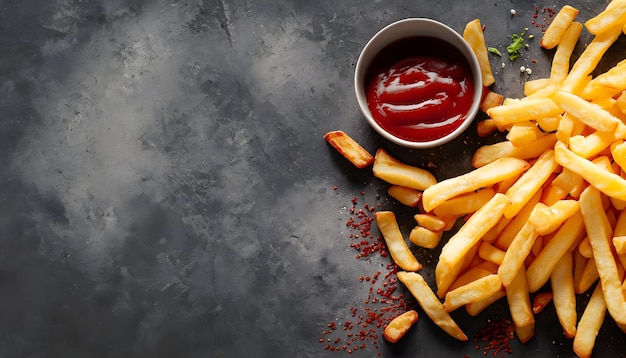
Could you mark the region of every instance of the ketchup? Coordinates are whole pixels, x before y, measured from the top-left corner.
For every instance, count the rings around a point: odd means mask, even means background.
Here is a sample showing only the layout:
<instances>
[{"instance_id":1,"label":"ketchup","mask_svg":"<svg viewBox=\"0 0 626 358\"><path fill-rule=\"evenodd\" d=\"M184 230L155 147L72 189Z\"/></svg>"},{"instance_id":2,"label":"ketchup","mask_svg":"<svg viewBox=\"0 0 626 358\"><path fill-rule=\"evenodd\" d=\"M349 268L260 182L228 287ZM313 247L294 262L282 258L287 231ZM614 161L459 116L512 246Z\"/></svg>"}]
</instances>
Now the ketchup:
<instances>
[{"instance_id":1,"label":"ketchup","mask_svg":"<svg viewBox=\"0 0 626 358\"><path fill-rule=\"evenodd\" d=\"M370 112L381 127L396 137L413 142L422 142L441 138L452 132L461 125L473 102L474 86L469 64L461 52L445 41L430 37L411 37L394 42L386 48L374 59L366 77L367 99Z\"/></svg>"}]
</instances>

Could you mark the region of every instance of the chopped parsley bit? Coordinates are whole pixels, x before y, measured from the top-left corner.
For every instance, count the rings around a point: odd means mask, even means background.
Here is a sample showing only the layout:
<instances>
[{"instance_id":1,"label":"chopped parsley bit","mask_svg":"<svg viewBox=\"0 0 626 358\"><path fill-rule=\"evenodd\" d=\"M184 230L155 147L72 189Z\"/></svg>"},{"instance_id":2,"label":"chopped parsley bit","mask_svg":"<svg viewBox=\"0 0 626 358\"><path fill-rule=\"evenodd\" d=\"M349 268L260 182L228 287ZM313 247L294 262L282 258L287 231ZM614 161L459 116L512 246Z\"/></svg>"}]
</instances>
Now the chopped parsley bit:
<instances>
[{"instance_id":1,"label":"chopped parsley bit","mask_svg":"<svg viewBox=\"0 0 626 358\"><path fill-rule=\"evenodd\" d=\"M521 56L520 52L518 52L522 49L524 42L524 33L523 31L520 35L516 34L514 34L513 33L511 42L509 46L507 46L507 53L508 51L510 61L514 61L517 58Z\"/></svg>"},{"instance_id":2,"label":"chopped parsley bit","mask_svg":"<svg viewBox=\"0 0 626 358\"><path fill-rule=\"evenodd\" d=\"M501 57L502 55L498 49L494 47L489 47L487 48L488 52L492 53Z\"/></svg>"}]
</instances>

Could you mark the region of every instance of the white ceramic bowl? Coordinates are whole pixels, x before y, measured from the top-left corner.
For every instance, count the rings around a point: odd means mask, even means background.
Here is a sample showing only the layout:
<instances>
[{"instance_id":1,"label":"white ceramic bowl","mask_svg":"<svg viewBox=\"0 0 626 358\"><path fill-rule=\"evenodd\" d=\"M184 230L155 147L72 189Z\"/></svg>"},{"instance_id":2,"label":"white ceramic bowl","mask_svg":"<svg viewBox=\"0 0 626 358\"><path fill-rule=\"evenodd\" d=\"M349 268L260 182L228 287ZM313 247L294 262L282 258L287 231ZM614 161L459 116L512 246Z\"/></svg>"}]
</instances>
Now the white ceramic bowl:
<instances>
[{"instance_id":1,"label":"white ceramic bowl","mask_svg":"<svg viewBox=\"0 0 626 358\"><path fill-rule=\"evenodd\" d=\"M478 61L473 51L461 35L446 25L435 20L424 18L408 18L388 25L371 38L362 51L357 62L354 81L356 95L358 103L363 114L371 127L387 140L404 147L415 149L432 148L446 143L455 138L465 131L474 119L479 109L483 88L481 73ZM447 42L460 51L464 56L469 64L473 78L474 90L473 102L462 124L452 132L438 139L427 141L411 141L399 138L389 133L379 125L370 112L366 96L366 78L367 72L372 62L381 51L394 42L410 37L430 37L439 39Z\"/></svg>"}]
</instances>

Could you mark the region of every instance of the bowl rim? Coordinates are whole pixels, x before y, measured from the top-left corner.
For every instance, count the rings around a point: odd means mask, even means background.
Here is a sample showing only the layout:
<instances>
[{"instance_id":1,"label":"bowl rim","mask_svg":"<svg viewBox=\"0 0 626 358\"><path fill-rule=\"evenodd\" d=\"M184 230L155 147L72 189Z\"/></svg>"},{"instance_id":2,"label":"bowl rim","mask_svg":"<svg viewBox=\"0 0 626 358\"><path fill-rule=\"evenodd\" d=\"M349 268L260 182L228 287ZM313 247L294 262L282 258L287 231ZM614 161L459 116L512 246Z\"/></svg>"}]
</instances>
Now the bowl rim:
<instances>
[{"instance_id":1,"label":"bowl rim","mask_svg":"<svg viewBox=\"0 0 626 358\"><path fill-rule=\"evenodd\" d=\"M370 126L378 133L389 141L404 147L414 149L424 149L433 148L445 144L462 134L471 124L478 113L483 90L482 75L477 57L471 47L460 34L446 24L433 19L422 17L409 17L390 23L377 32L366 44L359 55L355 68L354 83L355 92L360 109ZM443 137L428 141L411 141L399 138L388 132L379 125L373 117L369 109L365 92L365 75L372 61L385 47L394 42L414 35L397 30L406 28L409 32L411 28L420 29L430 26L434 30L427 32L421 31L413 36L429 36L446 41L461 52L469 63L474 84L474 97L472 105L466 115L463 123L452 132ZM449 40L450 38L456 41L454 43Z\"/></svg>"}]
</instances>

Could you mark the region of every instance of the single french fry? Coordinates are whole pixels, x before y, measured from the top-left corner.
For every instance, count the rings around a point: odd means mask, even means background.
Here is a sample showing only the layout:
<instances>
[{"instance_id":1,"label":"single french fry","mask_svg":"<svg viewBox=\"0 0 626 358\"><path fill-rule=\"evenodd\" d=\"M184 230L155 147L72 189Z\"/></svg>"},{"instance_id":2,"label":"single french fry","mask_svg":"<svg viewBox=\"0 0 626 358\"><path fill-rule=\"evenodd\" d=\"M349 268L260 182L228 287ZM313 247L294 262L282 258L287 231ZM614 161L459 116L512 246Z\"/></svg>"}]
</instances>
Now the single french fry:
<instances>
[{"instance_id":1,"label":"single french fry","mask_svg":"<svg viewBox=\"0 0 626 358\"><path fill-rule=\"evenodd\" d=\"M426 189L423 193L422 201L425 212L429 212L447 200L459 195L490 186L498 182L526 171L531 166L528 162L524 160L508 157L499 159L491 163L462 175L452 178L444 180Z\"/></svg>"},{"instance_id":2,"label":"single french fry","mask_svg":"<svg viewBox=\"0 0 626 358\"><path fill-rule=\"evenodd\" d=\"M620 119L612 115L607 111L595 104L589 102L571 93L563 91L557 91L553 97L556 104L565 111L571 114L589 126L599 131L615 131L620 123L622 123Z\"/></svg>"},{"instance_id":3,"label":"single french fry","mask_svg":"<svg viewBox=\"0 0 626 358\"><path fill-rule=\"evenodd\" d=\"M365 149L352 138L343 131L332 131L324 134L324 139L355 166L358 168L364 168L370 165L374 162L374 157Z\"/></svg>"},{"instance_id":4,"label":"single french fry","mask_svg":"<svg viewBox=\"0 0 626 358\"><path fill-rule=\"evenodd\" d=\"M578 198L583 189L586 187L584 180L580 175L566 168L563 168L560 174L554 179L552 183L562 188L574 198Z\"/></svg>"},{"instance_id":5,"label":"single french fry","mask_svg":"<svg viewBox=\"0 0 626 358\"><path fill-rule=\"evenodd\" d=\"M567 251L561 257L556 264L551 274L550 279L553 295L553 300L558 319L564 331L565 336L569 338L574 337L576 330L577 318L576 303L576 299L574 287L573 264L573 257L571 252Z\"/></svg>"},{"instance_id":6,"label":"single french fry","mask_svg":"<svg viewBox=\"0 0 626 358\"><path fill-rule=\"evenodd\" d=\"M550 182L545 188L542 193L542 196L540 200L542 203L548 206L552 205L566 198L568 194L567 190L566 190L559 186L554 184L554 182Z\"/></svg>"},{"instance_id":7,"label":"single french fry","mask_svg":"<svg viewBox=\"0 0 626 358\"><path fill-rule=\"evenodd\" d=\"M473 302L466 305L466 312L471 316L476 316L482 312L485 309L491 305L495 302L505 297L506 297L506 293L505 289L501 289L500 291L486 299L479 301Z\"/></svg>"},{"instance_id":8,"label":"single french fry","mask_svg":"<svg viewBox=\"0 0 626 358\"><path fill-rule=\"evenodd\" d=\"M612 237L612 228L604 210L602 203L600 191L592 186L588 186L582 193L580 199L580 205L584 220L588 236L592 246L594 258L600 278L607 308L611 315L618 324L622 325L626 324L626 302L622 288L622 281L618 270L616 261L611 249L610 244Z\"/></svg>"},{"instance_id":9,"label":"single french fry","mask_svg":"<svg viewBox=\"0 0 626 358\"><path fill-rule=\"evenodd\" d=\"M440 232L444 230L447 225L446 220L442 217L430 214L415 214L414 218L419 225L432 231Z\"/></svg>"},{"instance_id":10,"label":"single french fry","mask_svg":"<svg viewBox=\"0 0 626 358\"><path fill-rule=\"evenodd\" d=\"M490 64L482 26L478 18L467 23L463 33L463 37L470 46L470 47L477 57L481 72L483 85L487 87L491 86L495 81Z\"/></svg>"},{"instance_id":11,"label":"single french fry","mask_svg":"<svg viewBox=\"0 0 626 358\"><path fill-rule=\"evenodd\" d=\"M523 86L523 91L526 96L532 95L533 94L541 89L545 88L546 86L550 85L550 78L538 78L540 79L528 80L526 81Z\"/></svg>"},{"instance_id":12,"label":"single french fry","mask_svg":"<svg viewBox=\"0 0 626 358\"><path fill-rule=\"evenodd\" d=\"M535 240L537 239L538 235L531 224L527 222L517 234L511 243L498 270L498 274L504 286L507 287L512 283L530 252ZM526 280L526 271L524 268L524 276Z\"/></svg>"},{"instance_id":13,"label":"single french fry","mask_svg":"<svg viewBox=\"0 0 626 358\"><path fill-rule=\"evenodd\" d=\"M409 271L415 271L420 270L422 266L415 257L408 247L404 239L400 230L394 213L390 211L379 211L375 213L376 223L384 239L390 254L396 264L404 270Z\"/></svg>"},{"instance_id":14,"label":"single french fry","mask_svg":"<svg viewBox=\"0 0 626 358\"><path fill-rule=\"evenodd\" d=\"M409 240L414 244L420 247L431 249L435 248L439 243L442 236L443 231L434 231L425 227L420 226L416 226L410 233Z\"/></svg>"},{"instance_id":15,"label":"single french fry","mask_svg":"<svg viewBox=\"0 0 626 358\"><path fill-rule=\"evenodd\" d=\"M593 257L593 251L588 236L585 236L581 241L578 246L578 250L582 256L587 257L585 258L592 259Z\"/></svg>"},{"instance_id":16,"label":"single french fry","mask_svg":"<svg viewBox=\"0 0 626 358\"><path fill-rule=\"evenodd\" d=\"M626 1L622 1L618 0L613 2L611 6L607 6L605 10L585 22L585 26L590 33L596 35L600 34L609 30L612 28L619 27L620 32L626 20Z\"/></svg>"},{"instance_id":17,"label":"single french fry","mask_svg":"<svg viewBox=\"0 0 626 358\"><path fill-rule=\"evenodd\" d=\"M492 188L485 188L461 195L445 201L433 209L434 214L439 217L457 217L472 213L476 211L490 200L495 194L495 190Z\"/></svg>"},{"instance_id":18,"label":"single french fry","mask_svg":"<svg viewBox=\"0 0 626 358\"><path fill-rule=\"evenodd\" d=\"M553 150L546 150L535 162L505 194L510 199L511 203L504 211L504 216L510 218L518 214L523 207L542 186L548 178L557 167Z\"/></svg>"},{"instance_id":19,"label":"single french fry","mask_svg":"<svg viewBox=\"0 0 626 358\"><path fill-rule=\"evenodd\" d=\"M626 200L626 180L622 178L618 175L610 172L598 166L592 162L575 154L566 148L564 144L557 142L555 145L555 159L557 163L581 176L589 183L608 196L617 198L621 200Z\"/></svg>"},{"instance_id":20,"label":"single french fry","mask_svg":"<svg viewBox=\"0 0 626 358\"><path fill-rule=\"evenodd\" d=\"M622 255L626 254L626 236L614 236L612 240L613 246L615 247L617 254Z\"/></svg>"},{"instance_id":21,"label":"single french fry","mask_svg":"<svg viewBox=\"0 0 626 358\"><path fill-rule=\"evenodd\" d=\"M415 272L409 272L401 271L397 273L398 280L403 283L416 299L418 303L429 317L441 328L451 336L461 341L467 341L468 338L445 310L442 304L421 275Z\"/></svg>"},{"instance_id":22,"label":"single french fry","mask_svg":"<svg viewBox=\"0 0 626 358\"><path fill-rule=\"evenodd\" d=\"M449 287L449 291L453 290L474 281L491 274L495 274L497 271L497 264L491 263L493 262L484 261L479 264L472 267L467 270L460 275L458 277Z\"/></svg>"},{"instance_id":23,"label":"single french fry","mask_svg":"<svg viewBox=\"0 0 626 358\"><path fill-rule=\"evenodd\" d=\"M532 311L535 315L539 313L552 301L553 297L553 293L551 292L543 292L535 295L533 299L532 306Z\"/></svg>"},{"instance_id":24,"label":"single french fry","mask_svg":"<svg viewBox=\"0 0 626 358\"><path fill-rule=\"evenodd\" d=\"M575 292L578 294L582 294L588 291L599 278L599 274L597 268L595 260L592 258L587 260L579 276L578 281L575 281ZM578 250L575 252L580 253Z\"/></svg>"},{"instance_id":25,"label":"single french fry","mask_svg":"<svg viewBox=\"0 0 626 358\"><path fill-rule=\"evenodd\" d=\"M395 343L400 340L413 325L417 322L419 317L417 312L414 310L410 310L397 316L384 328L383 335L388 342Z\"/></svg>"},{"instance_id":26,"label":"single french fry","mask_svg":"<svg viewBox=\"0 0 626 358\"><path fill-rule=\"evenodd\" d=\"M578 135L569 138L569 146L571 151L584 158L590 158L596 156L611 145L616 140L617 140L615 131L611 131L605 132L601 131L597 131L586 136Z\"/></svg>"},{"instance_id":27,"label":"single french fry","mask_svg":"<svg viewBox=\"0 0 626 358\"><path fill-rule=\"evenodd\" d=\"M524 145L514 146L510 141L504 141L489 145L485 145L477 149L473 156L472 163L473 167L478 168L482 167L498 159L505 157L512 157L527 160L537 158L544 152L549 149L552 149L557 140L556 138L556 134L552 133L541 137L536 140Z\"/></svg>"},{"instance_id":28,"label":"single french fry","mask_svg":"<svg viewBox=\"0 0 626 358\"><path fill-rule=\"evenodd\" d=\"M488 90L486 94L484 96L479 107L482 112L486 113L488 109L498 106L502 104L504 100L504 96L495 92ZM496 128L494 123L494 129Z\"/></svg>"},{"instance_id":29,"label":"single french fry","mask_svg":"<svg viewBox=\"0 0 626 358\"><path fill-rule=\"evenodd\" d=\"M537 124L531 121L526 121L524 122L520 122L512 125L506 137L514 146L524 145L534 141L544 135L537 125Z\"/></svg>"},{"instance_id":30,"label":"single french fry","mask_svg":"<svg viewBox=\"0 0 626 358\"><path fill-rule=\"evenodd\" d=\"M480 245L478 251L478 255L483 259L490 262L497 264L501 264L505 254L505 252L499 249L488 243L483 241Z\"/></svg>"},{"instance_id":31,"label":"single french fry","mask_svg":"<svg viewBox=\"0 0 626 358\"><path fill-rule=\"evenodd\" d=\"M382 148L377 150L373 167L373 175L391 184L399 185L417 190L423 190L431 186L437 182L436 178L427 170L405 164L393 157Z\"/></svg>"},{"instance_id":32,"label":"single french fry","mask_svg":"<svg viewBox=\"0 0 626 358\"><path fill-rule=\"evenodd\" d=\"M626 142L621 142L611 147L611 152L612 156L615 161L622 169L626 171Z\"/></svg>"},{"instance_id":33,"label":"single french fry","mask_svg":"<svg viewBox=\"0 0 626 358\"><path fill-rule=\"evenodd\" d=\"M558 128L562 115L557 115L555 116L545 117L541 117L536 119L536 122L538 126L541 131L546 132L555 132Z\"/></svg>"},{"instance_id":34,"label":"single french fry","mask_svg":"<svg viewBox=\"0 0 626 358\"><path fill-rule=\"evenodd\" d=\"M527 277L530 292L536 292L547 282L557 263L559 258L566 254L569 250L573 243L580 239L584 234L585 229L582 214L579 212L566 221L551 240L547 243L531 265L527 268Z\"/></svg>"},{"instance_id":35,"label":"single french fry","mask_svg":"<svg viewBox=\"0 0 626 358\"><path fill-rule=\"evenodd\" d=\"M507 298L512 319L515 325L518 338L522 343L526 342L533 336L535 321L530 302L530 298L527 284L525 267L522 266L515 274L513 279L508 286L505 286Z\"/></svg>"},{"instance_id":36,"label":"single french fry","mask_svg":"<svg viewBox=\"0 0 626 358\"><path fill-rule=\"evenodd\" d=\"M607 305L603 292L602 285L598 284L584 310L577 328L573 343L573 349L577 356L583 358L590 357L594 348L597 335L604 321L607 309Z\"/></svg>"},{"instance_id":37,"label":"single french fry","mask_svg":"<svg viewBox=\"0 0 626 358\"><path fill-rule=\"evenodd\" d=\"M546 49L551 49L560 44L568 28L574 21L579 11L575 8L566 4L560 10L554 18L546 30L540 42L540 46Z\"/></svg>"},{"instance_id":38,"label":"single french fry","mask_svg":"<svg viewBox=\"0 0 626 358\"><path fill-rule=\"evenodd\" d=\"M464 305L482 300L494 295L501 290L502 285L497 274L491 274L478 279L460 287L448 292L445 297L444 308L448 313Z\"/></svg>"},{"instance_id":39,"label":"single french fry","mask_svg":"<svg viewBox=\"0 0 626 358\"><path fill-rule=\"evenodd\" d=\"M550 73L550 81L554 84L559 84L563 82L567 76L570 66L570 60L583 28L582 24L574 21L570 24L562 38L560 43L559 43L553 58Z\"/></svg>"},{"instance_id":40,"label":"single french fry","mask_svg":"<svg viewBox=\"0 0 626 358\"><path fill-rule=\"evenodd\" d=\"M568 75L561 85L561 90L572 93L580 93L588 81L588 77L597 66L604 54L616 40L621 33L621 27L618 26L595 36L575 62L568 74Z\"/></svg>"},{"instance_id":41,"label":"single french fry","mask_svg":"<svg viewBox=\"0 0 626 358\"><path fill-rule=\"evenodd\" d=\"M487 111L488 116L493 119L498 127L501 128L511 124L532 120L543 117L549 117L558 115L562 113L562 109L552 99L545 97L540 98L534 98L491 108Z\"/></svg>"},{"instance_id":42,"label":"single french fry","mask_svg":"<svg viewBox=\"0 0 626 358\"><path fill-rule=\"evenodd\" d=\"M502 194L495 194L493 198L484 206L471 216L467 222L449 240L443 247L437 264L435 270L435 274L437 285L437 295L442 299L452 283L457 277L464 262L464 257L471 247L475 245L480 239L491 227L495 226L501 217L504 210L509 203L508 198Z\"/></svg>"},{"instance_id":43,"label":"single french fry","mask_svg":"<svg viewBox=\"0 0 626 358\"><path fill-rule=\"evenodd\" d=\"M422 193L421 191L399 185L393 185L388 188L388 194L397 200L404 205L411 207L417 207L421 199Z\"/></svg>"},{"instance_id":44,"label":"single french fry","mask_svg":"<svg viewBox=\"0 0 626 358\"><path fill-rule=\"evenodd\" d=\"M485 137L493 132L498 129L495 123L492 119L488 118L480 121L477 124L477 134L481 137Z\"/></svg>"},{"instance_id":45,"label":"single french fry","mask_svg":"<svg viewBox=\"0 0 626 358\"><path fill-rule=\"evenodd\" d=\"M535 213L530 218L531 223L539 235L547 235L559 228L568 218L579 212L579 203L575 200L560 200L549 206L539 202L535 207Z\"/></svg>"}]
</instances>

